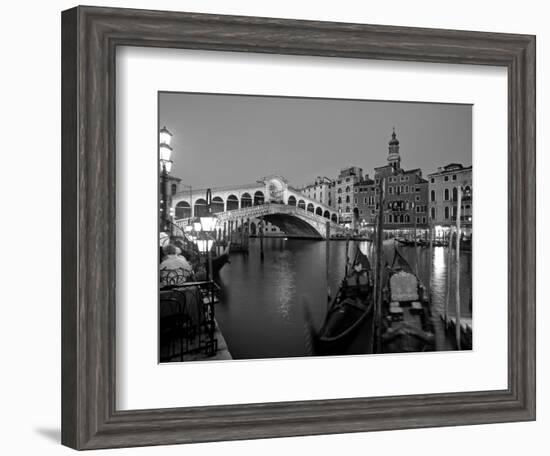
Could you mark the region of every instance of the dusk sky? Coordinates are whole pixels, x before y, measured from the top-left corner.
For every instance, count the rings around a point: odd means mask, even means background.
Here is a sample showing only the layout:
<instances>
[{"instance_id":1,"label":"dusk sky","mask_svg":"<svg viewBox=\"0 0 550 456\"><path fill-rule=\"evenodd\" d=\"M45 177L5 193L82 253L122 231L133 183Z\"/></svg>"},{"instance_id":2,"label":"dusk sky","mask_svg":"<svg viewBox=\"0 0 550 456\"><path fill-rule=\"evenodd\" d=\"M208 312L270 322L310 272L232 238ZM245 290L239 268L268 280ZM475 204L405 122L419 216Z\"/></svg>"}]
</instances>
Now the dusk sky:
<instances>
[{"instance_id":1,"label":"dusk sky","mask_svg":"<svg viewBox=\"0 0 550 456\"><path fill-rule=\"evenodd\" d=\"M318 176L337 177L340 169L349 166L361 166L365 174L374 175L373 168L387 163L388 144L394 125L399 142L403 169L421 168L424 176L451 162L472 165L472 105L388 102L327 99L179 93L159 93L160 127L165 126L174 134L172 142L174 167L172 174L194 188L216 187L254 182L265 175L278 174L287 178L290 184L297 187L312 181Z\"/></svg>"}]
</instances>

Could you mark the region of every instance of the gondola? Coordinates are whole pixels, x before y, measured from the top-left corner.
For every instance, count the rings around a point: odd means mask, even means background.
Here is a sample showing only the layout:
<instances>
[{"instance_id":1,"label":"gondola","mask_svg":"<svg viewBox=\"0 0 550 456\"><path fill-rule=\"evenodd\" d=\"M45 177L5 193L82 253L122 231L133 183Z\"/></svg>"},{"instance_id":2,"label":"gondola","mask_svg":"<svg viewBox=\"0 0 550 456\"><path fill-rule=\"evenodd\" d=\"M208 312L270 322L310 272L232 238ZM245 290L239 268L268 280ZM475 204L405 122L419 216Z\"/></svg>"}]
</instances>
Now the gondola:
<instances>
[{"instance_id":1,"label":"gondola","mask_svg":"<svg viewBox=\"0 0 550 456\"><path fill-rule=\"evenodd\" d=\"M381 352L387 353L435 351L435 342L434 329L431 314L431 307L430 298L426 289L407 261L395 247L393 260L391 266L386 265L383 275Z\"/></svg>"},{"instance_id":2,"label":"gondola","mask_svg":"<svg viewBox=\"0 0 550 456\"><path fill-rule=\"evenodd\" d=\"M372 352L372 338L373 294L371 266L367 257L357 248L354 260L327 312L323 323L319 331L314 330L309 310L306 306L306 334L312 355L328 355L359 354Z\"/></svg>"}]
</instances>

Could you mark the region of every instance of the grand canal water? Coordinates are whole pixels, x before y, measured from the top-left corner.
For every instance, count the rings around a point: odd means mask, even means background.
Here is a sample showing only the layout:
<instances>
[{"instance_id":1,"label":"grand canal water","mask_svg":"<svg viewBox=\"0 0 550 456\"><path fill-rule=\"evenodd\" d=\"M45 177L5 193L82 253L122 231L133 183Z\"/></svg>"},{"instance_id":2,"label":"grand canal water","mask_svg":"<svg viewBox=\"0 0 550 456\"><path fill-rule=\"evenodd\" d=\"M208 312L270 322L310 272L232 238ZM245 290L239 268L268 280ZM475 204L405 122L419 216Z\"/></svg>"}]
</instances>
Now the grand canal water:
<instances>
[{"instance_id":1,"label":"grand canal water","mask_svg":"<svg viewBox=\"0 0 550 456\"><path fill-rule=\"evenodd\" d=\"M248 359L304 356L306 352L303 306L309 306L316 327L320 327L327 308L327 291L325 257L326 242L320 241L273 238L264 240L265 257L263 263L260 258L259 239L250 239L249 255L231 254L231 262L222 269L219 280L222 290L222 300L216 307L216 317L234 359ZM434 247L431 262L429 258L429 249L417 247L419 276L427 286L431 269L433 269L432 286L433 307L435 312L443 312L446 292L447 264L447 248ZM344 275L346 249L344 241L330 241L330 285L333 296ZM461 256L461 314L465 317L471 317L471 254L465 251ZM372 247L370 243L350 241L349 256L353 257L356 248L360 248L372 261ZM455 302L455 267L452 263L451 272L450 314L454 314ZM399 247L401 253L414 266L415 247ZM393 242L386 242L384 247L386 262L391 263L393 256Z\"/></svg>"}]
</instances>

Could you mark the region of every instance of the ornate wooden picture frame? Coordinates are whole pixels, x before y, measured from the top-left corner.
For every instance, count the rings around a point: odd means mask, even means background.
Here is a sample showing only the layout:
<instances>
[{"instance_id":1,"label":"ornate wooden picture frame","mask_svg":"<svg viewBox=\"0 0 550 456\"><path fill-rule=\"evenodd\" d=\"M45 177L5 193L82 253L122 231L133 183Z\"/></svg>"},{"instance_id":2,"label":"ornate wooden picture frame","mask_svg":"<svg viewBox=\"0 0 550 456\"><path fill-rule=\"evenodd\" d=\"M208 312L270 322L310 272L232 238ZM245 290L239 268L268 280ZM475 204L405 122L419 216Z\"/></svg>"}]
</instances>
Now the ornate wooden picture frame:
<instances>
[{"instance_id":1,"label":"ornate wooden picture frame","mask_svg":"<svg viewBox=\"0 0 550 456\"><path fill-rule=\"evenodd\" d=\"M62 13L62 443L76 449L89 449L337 433L531 420L535 419L535 36L244 17L91 7L78 7ZM115 223L115 53L117 46L132 46L244 52L500 66L508 69L508 300L508 388L503 390L381 397L123 411L116 409L115 392Z\"/></svg>"}]
</instances>

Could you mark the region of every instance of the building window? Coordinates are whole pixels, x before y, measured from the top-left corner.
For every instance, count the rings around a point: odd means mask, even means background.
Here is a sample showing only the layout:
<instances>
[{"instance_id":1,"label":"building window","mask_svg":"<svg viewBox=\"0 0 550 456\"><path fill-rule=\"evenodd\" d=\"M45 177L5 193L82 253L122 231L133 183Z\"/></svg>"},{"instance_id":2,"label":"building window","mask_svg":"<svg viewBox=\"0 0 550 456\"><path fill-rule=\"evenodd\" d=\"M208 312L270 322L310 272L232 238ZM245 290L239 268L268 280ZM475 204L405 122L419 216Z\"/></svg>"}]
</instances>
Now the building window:
<instances>
[{"instance_id":1,"label":"building window","mask_svg":"<svg viewBox=\"0 0 550 456\"><path fill-rule=\"evenodd\" d=\"M405 223L409 223L410 221L410 216L407 214L405 214Z\"/></svg>"},{"instance_id":2,"label":"building window","mask_svg":"<svg viewBox=\"0 0 550 456\"><path fill-rule=\"evenodd\" d=\"M435 194L436 196L435 190L431 190L430 195L430 200L433 202L437 201L436 200L436 198Z\"/></svg>"},{"instance_id":3,"label":"building window","mask_svg":"<svg viewBox=\"0 0 550 456\"><path fill-rule=\"evenodd\" d=\"M426 222L426 217L422 217L422 223L425 224Z\"/></svg>"},{"instance_id":4,"label":"building window","mask_svg":"<svg viewBox=\"0 0 550 456\"><path fill-rule=\"evenodd\" d=\"M416 211L417 213L421 212L421 206L416 206Z\"/></svg>"},{"instance_id":5,"label":"building window","mask_svg":"<svg viewBox=\"0 0 550 456\"><path fill-rule=\"evenodd\" d=\"M357 198L354 198L354 204L357 205L357 200L358 202Z\"/></svg>"},{"instance_id":6,"label":"building window","mask_svg":"<svg viewBox=\"0 0 550 456\"><path fill-rule=\"evenodd\" d=\"M171 187L171 194L174 195L177 193L177 184L172 184Z\"/></svg>"},{"instance_id":7,"label":"building window","mask_svg":"<svg viewBox=\"0 0 550 456\"><path fill-rule=\"evenodd\" d=\"M445 219L448 220L449 218L449 207L445 207Z\"/></svg>"},{"instance_id":8,"label":"building window","mask_svg":"<svg viewBox=\"0 0 550 456\"><path fill-rule=\"evenodd\" d=\"M432 177L430 180L431 183L433 184L435 182L435 178Z\"/></svg>"},{"instance_id":9,"label":"building window","mask_svg":"<svg viewBox=\"0 0 550 456\"><path fill-rule=\"evenodd\" d=\"M452 199L453 201L457 201L458 197L458 192L456 187L454 187L452 191Z\"/></svg>"},{"instance_id":10,"label":"building window","mask_svg":"<svg viewBox=\"0 0 550 456\"><path fill-rule=\"evenodd\" d=\"M445 189L444 192L444 199L445 201L449 201L449 189Z\"/></svg>"},{"instance_id":11,"label":"building window","mask_svg":"<svg viewBox=\"0 0 550 456\"><path fill-rule=\"evenodd\" d=\"M416 195L418 196L415 196L415 201L420 201L420 196Z\"/></svg>"},{"instance_id":12,"label":"building window","mask_svg":"<svg viewBox=\"0 0 550 456\"><path fill-rule=\"evenodd\" d=\"M452 180L455 181L457 180L457 175L455 174L456 175L452 175Z\"/></svg>"},{"instance_id":13,"label":"building window","mask_svg":"<svg viewBox=\"0 0 550 456\"><path fill-rule=\"evenodd\" d=\"M348 194L346 197L346 203L350 203L350 197Z\"/></svg>"},{"instance_id":14,"label":"building window","mask_svg":"<svg viewBox=\"0 0 550 456\"><path fill-rule=\"evenodd\" d=\"M348 185L346 188L346 193L349 193L350 192L350 188Z\"/></svg>"},{"instance_id":15,"label":"building window","mask_svg":"<svg viewBox=\"0 0 550 456\"><path fill-rule=\"evenodd\" d=\"M338 204L341 204L342 202L342 198L340 197L338 197Z\"/></svg>"},{"instance_id":16,"label":"building window","mask_svg":"<svg viewBox=\"0 0 550 456\"><path fill-rule=\"evenodd\" d=\"M416 222L417 224L420 223L420 217L416 217Z\"/></svg>"},{"instance_id":17,"label":"building window","mask_svg":"<svg viewBox=\"0 0 550 456\"><path fill-rule=\"evenodd\" d=\"M409 193L409 187L407 184L405 187L405 193Z\"/></svg>"},{"instance_id":18,"label":"building window","mask_svg":"<svg viewBox=\"0 0 550 456\"><path fill-rule=\"evenodd\" d=\"M393 223L393 216L394 215L390 214L388 216L388 221L389 223Z\"/></svg>"},{"instance_id":19,"label":"building window","mask_svg":"<svg viewBox=\"0 0 550 456\"><path fill-rule=\"evenodd\" d=\"M420 187L416 187L415 191L418 192L420 192Z\"/></svg>"},{"instance_id":20,"label":"building window","mask_svg":"<svg viewBox=\"0 0 550 456\"><path fill-rule=\"evenodd\" d=\"M433 207L431 209L431 219L435 220L436 216L436 209L437 208Z\"/></svg>"},{"instance_id":21,"label":"building window","mask_svg":"<svg viewBox=\"0 0 550 456\"><path fill-rule=\"evenodd\" d=\"M341 194L342 192L342 188L338 188L338 193Z\"/></svg>"},{"instance_id":22,"label":"building window","mask_svg":"<svg viewBox=\"0 0 550 456\"><path fill-rule=\"evenodd\" d=\"M349 176L348 179L347 177L345 181L347 182L351 181L350 180ZM348 189L348 191L349 191L349 190Z\"/></svg>"},{"instance_id":23,"label":"building window","mask_svg":"<svg viewBox=\"0 0 550 456\"><path fill-rule=\"evenodd\" d=\"M446 183L449 179L448 178L448 176L444 176L444 180Z\"/></svg>"},{"instance_id":24,"label":"building window","mask_svg":"<svg viewBox=\"0 0 550 456\"><path fill-rule=\"evenodd\" d=\"M390 195L393 194L393 187L390 186L388 189L388 191Z\"/></svg>"}]
</instances>

